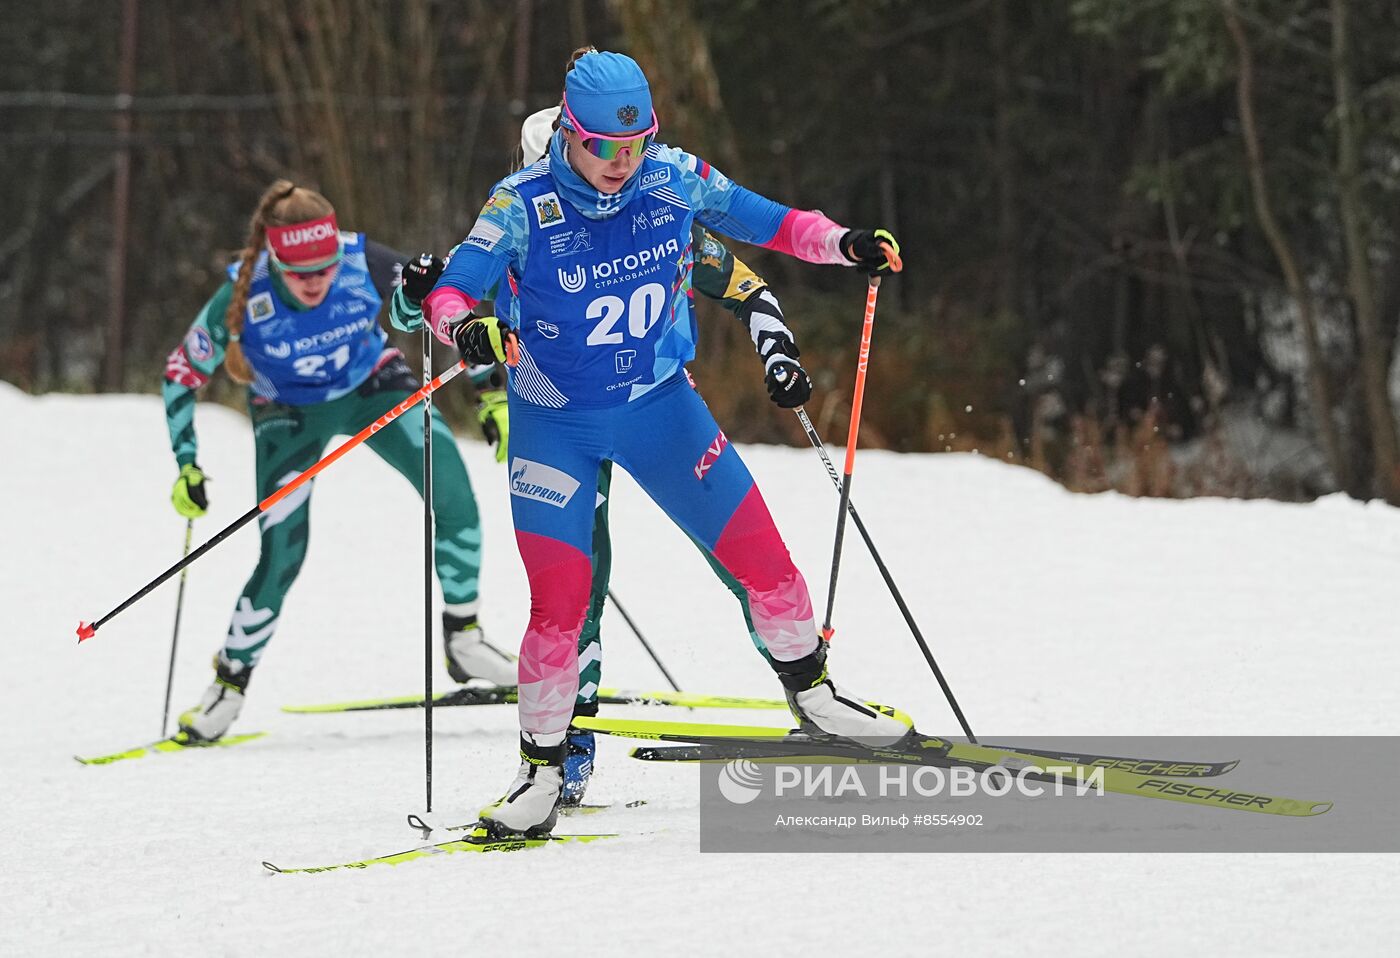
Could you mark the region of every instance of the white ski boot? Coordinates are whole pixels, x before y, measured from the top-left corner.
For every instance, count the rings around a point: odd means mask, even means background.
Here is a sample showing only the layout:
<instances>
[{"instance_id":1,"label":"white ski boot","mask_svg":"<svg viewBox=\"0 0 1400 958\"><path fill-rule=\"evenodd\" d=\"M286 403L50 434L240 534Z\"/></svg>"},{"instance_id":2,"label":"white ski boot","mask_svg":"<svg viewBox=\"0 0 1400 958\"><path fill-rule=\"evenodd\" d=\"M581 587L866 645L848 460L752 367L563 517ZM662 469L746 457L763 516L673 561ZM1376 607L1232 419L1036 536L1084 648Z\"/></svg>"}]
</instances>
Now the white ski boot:
<instances>
[{"instance_id":1,"label":"white ski boot","mask_svg":"<svg viewBox=\"0 0 1400 958\"><path fill-rule=\"evenodd\" d=\"M913 723L909 716L893 707L864 700L835 685L829 677L825 663L827 647L823 644L811 655L792 662L772 662L785 688L789 708L806 732L854 740L865 745L880 747L894 744L913 731Z\"/></svg>"},{"instance_id":2,"label":"white ski boot","mask_svg":"<svg viewBox=\"0 0 1400 958\"><path fill-rule=\"evenodd\" d=\"M555 736L561 740L556 745L538 745L530 733L522 732L520 743L521 764L516 777L503 797L480 811L480 825L493 838L513 836L539 837L550 834L557 820L563 782L564 743L562 734Z\"/></svg>"},{"instance_id":3,"label":"white ski boot","mask_svg":"<svg viewBox=\"0 0 1400 958\"><path fill-rule=\"evenodd\" d=\"M498 649L486 641L483 631L474 616L459 617L443 612L443 631L447 670L453 680L464 684L474 679L479 679L496 686L515 687L518 683L518 667L516 658Z\"/></svg>"},{"instance_id":4,"label":"white ski boot","mask_svg":"<svg viewBox=\"0 0 1400 958\"><path fill-rule=\"evenodd\" d=\"M181 714L178 720L179 730L189 741L203 743L216 741L224 736L240 713L245 697L245 691L251 677L252 668L244 663L230 660L220 652L215 657L216 678L197 706Z\"/></svg>"}]
</instances>

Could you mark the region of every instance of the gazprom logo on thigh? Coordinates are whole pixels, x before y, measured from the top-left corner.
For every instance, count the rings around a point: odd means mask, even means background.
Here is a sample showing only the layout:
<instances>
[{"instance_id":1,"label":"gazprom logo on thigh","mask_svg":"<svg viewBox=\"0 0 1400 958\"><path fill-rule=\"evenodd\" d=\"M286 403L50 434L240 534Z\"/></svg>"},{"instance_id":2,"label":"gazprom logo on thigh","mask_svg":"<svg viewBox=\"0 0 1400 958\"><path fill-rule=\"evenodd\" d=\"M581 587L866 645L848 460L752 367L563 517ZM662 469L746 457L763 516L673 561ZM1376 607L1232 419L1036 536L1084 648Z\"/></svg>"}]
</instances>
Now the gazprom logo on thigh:
<instances>
[{"instance_id":1,"label":"gazprom logo on thigh","mask_svg":"<svg viewBox=\"0 0 1400 958\"><path fill-rule=\"evenodd\" d=\"M511 494L544 502L562 509L566 506L580 485L579 481L562 471L547 465L517 457L512 460L511 471Z\"/></svg>"}]
</instances>

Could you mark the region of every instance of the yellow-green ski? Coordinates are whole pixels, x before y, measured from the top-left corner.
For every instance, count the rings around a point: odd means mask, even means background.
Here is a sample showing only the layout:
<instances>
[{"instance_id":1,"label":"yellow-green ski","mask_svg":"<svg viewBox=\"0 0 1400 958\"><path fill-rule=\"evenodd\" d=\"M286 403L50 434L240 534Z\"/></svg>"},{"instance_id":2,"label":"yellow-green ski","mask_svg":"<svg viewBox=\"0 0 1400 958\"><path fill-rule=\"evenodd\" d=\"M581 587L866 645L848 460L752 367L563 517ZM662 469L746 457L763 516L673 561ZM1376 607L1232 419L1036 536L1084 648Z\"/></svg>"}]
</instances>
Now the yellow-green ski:
<instances>
[{"instance_id":1,"label":"yellow-green ski","mask_svg":"<svg viewBox=\"0 0 1400 958\"><path fill-rule=\"evenodd\" d=\"M259 732L229 735L213 742L191 742L184 732L178 732L174 736L113 754L89 757L74 756L75 760L84 765L100 765L125 760L140 758L155 754L236 745L263 737L267 733Z\"/></svg>"},{"instance_id":2,"label":"yellow-green ski","mask_svg":"<svg viewBox=\"0 0 1400 958\"><path fill-rule=\"evenodd\" d=\"M332 865L295 868L284 868L265 861L261 864L270 872L276 874L312 874L344 869L361 869L381 865L393 865L433 856L466 852L474 853L519 851L552 845L576 843L588 843L619 836L612 834L556 835L539 838L516 837L499 839L489 838L479 830L467 838L427 845L390 855Z\"/></svg>"},{"instance_id":3,"label":"yellow-green ski","mask_svg":"<svg viewBox=\"0 0 1400 958\"><path fill-rule=\"evenodd\" d=\"M645 691L603 688L598 693L598 703L620 705L661 705L694 708L771 709L787 710L788 705L784 700L714 695L659 690ZM283 706L282 711L297 714L311 714L424 708L424 698L420 695L403 696L314 705ZM435 708L517 703L518 697L515 688L503 687L473 688L465 687L435 695L432 702Z\"/></svg>"},{"instance_id":4,"label":"yellow-green ski","mask_svg":"<svg viewBox=\"0 0 1400 958\"><path fill-rule=\"evenodd\" d=\"M609 734L642 739L709 742L715 739L738 738L749 740L786 740L793 730L786 728L744 725L732 725L658 720L626 719L577 716L571 724L579 728Z\"/></svg>"},{"instance_id":5,"label":"yellow-green ski","mask_svg":"<svg viewBox=\"0 0 1400 958\"><path fill-rule=\"evenodd\" d=\"M566 817L575 817L596 814L613 809L633 809L643 807L648 803L644 798L621 803L605 803L569 805L560 805L559 810L560 815ZM418 831L425 839L436 829L416 814L409 814L406 819L410 827ZM478 827L479 821L474 820L470 822L446 826L439 826L437 830L452 832L469 831Z\"/></svg>"}]
</instances>

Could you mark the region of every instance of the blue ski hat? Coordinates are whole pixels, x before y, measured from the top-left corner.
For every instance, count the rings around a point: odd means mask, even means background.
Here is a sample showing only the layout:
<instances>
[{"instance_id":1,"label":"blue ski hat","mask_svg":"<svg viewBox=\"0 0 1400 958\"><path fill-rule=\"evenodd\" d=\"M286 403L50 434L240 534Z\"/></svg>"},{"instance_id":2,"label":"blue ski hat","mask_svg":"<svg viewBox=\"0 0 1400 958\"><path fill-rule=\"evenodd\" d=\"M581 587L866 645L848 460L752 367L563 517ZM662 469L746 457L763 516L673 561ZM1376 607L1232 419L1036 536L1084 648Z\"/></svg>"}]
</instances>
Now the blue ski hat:
<instances>
[{"instance_id":1,"label":"blue ski hat","mask_svg":"<svg viewBox=\"0 0 1400 958\"><path fill-rule=\"evenodd\" d=\"M560 119L561 125L573 129L574 125L569 118L570 112L588 132L612 135L643 131L651 125L653 106L648 81L640 66L630 56L609 52L592 52L580 57L565 77L565 99L568 109Z\"/></svg>"}]
</instances>

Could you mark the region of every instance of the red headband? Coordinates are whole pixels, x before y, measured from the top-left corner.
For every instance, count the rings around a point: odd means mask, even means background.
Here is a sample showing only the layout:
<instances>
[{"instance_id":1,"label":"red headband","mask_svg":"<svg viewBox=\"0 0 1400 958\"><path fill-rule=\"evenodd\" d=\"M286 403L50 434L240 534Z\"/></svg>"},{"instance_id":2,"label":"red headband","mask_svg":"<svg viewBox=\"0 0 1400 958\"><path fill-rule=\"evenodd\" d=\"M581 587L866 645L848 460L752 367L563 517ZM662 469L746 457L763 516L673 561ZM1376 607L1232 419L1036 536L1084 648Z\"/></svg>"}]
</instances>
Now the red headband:
<instances>
[{"instance_id":1,"label":"red headband","mask_svg":"<svg viewBox=\"0 0 1400 958\"><path fill-rule=\"evenodd\" d=\"M320 269L337 261L342 253L335 214L333 213L321 218L285 226L268 226L267 231L268 241L273 257L282 268L295 271Z\"/></svg>"}]
</instances>

